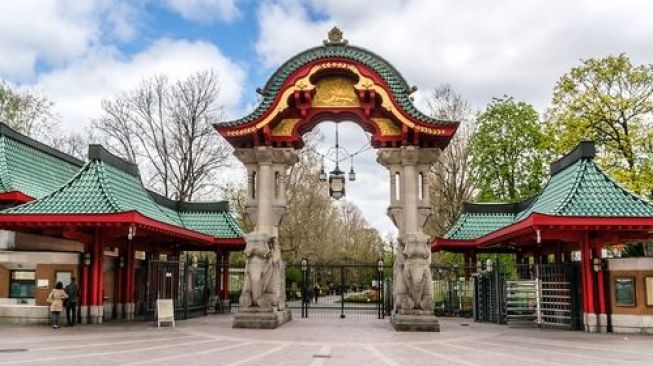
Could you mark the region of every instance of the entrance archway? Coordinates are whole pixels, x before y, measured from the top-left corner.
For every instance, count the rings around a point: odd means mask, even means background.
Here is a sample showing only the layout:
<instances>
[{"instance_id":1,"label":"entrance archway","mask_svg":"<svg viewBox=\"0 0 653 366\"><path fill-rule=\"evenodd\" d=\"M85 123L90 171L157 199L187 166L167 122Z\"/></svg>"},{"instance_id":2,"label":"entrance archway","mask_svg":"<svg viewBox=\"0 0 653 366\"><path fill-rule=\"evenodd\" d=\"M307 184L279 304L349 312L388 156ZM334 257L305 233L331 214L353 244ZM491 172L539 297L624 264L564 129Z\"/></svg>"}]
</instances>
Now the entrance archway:
<instances>
[{"instance_id":1,"label":"entrance archway","mask_svg":"<svg viewBox=\"0 0 653 366\"><path fill-rule=\"evenodd\" d=\"M309 49L295 56L282 65L259 92L263 99L254 111L242 118L217 124L215 128L235 149L235 154L246 167L248 179L248 201L246 211L255 226L254 230L246 236L246 274L240 309L234 320L234 327L274 328L290 318L286 308L284 270L278 243L278 227L286 210L285 187L289 167L298 161L295 151L303 147L302 135L322 121L354 121L371 134L371 144L377 151L377 161L388 169L390 182L390 202L388 214L398 230L399 248L393 268L394 297L393 326L400 330L438 330L438 324L432 312L430 261L430 239L421 230L430 213L427 172L453 136L458 126L458 122L435 119L424 114L413 106L411 95L417 88L410 86L391 64L372 52L348 44L338 29L333 28L322 46Z\"/></svg>"}]
</instances>

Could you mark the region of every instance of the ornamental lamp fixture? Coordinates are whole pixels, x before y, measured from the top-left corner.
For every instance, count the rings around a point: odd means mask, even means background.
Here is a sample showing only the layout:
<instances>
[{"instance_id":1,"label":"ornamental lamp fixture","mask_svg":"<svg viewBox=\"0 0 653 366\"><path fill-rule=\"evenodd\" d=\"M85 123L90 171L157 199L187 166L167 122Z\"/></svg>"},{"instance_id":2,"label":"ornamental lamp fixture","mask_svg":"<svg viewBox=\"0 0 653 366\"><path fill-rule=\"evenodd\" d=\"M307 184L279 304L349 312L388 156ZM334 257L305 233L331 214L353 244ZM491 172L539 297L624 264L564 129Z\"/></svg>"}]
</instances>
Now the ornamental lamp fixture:
<instances>
[{"instance_id":1,"label":"ornamental lamp fixture","mask_svg":"<svg viewBox=\"0 0 653 366\"><path fill-rule=\"evenodd\" d=\"M135 225L130 225L128 230L128 234L127 239L131 241L134 237L136 234L136 229Z\"/></svg>"},{"instance_id":2,"label":"ornamental lamp fixture","mask_svg":"<svg viewBox=\"0 0 653 366\"><path fill-rule=\"evenodd\" d=\"M592 260L592 264L594 272L600 272L602 268L601 258L597 257L594 257Z\"/></svg>"},{"instance_id":3,"label":"ornamental lamp fixture","mask_svg":"<svg viewBox=\"0 0 653 366\"><path fill-rule=\"evenodd\" d=\"M322 164L319 174L319 181L323 183L325 183L327 180L327 176L323 165Z\"/></svg>"},{"instance_id":4,"label":"ornamental lamp fixture","mask_svg":"<svg viewBox=\"0 0 653 366\"><path fill-rule=\"evenodd\" d=\"M488 259L486 262L486 269L488 272L492 272L494 268L494 263L492 259Z\"/></svg>"},{"instance_id":5,"label":"ornamental lamp fixture","mask_svg":"<svg viewBox=\"0 0 653 366\"><path fill-rule=\"evenodd\" d=\"M345 196L345 179L344 172L340 170L337 163L335 169L329 172L329 195L334 199L338 200Z\"/></svg>"},{"instance_id":6,"label":"ornamental lamp fixture","mask_svg":"<svg viewBox=\"0 0 653 366\"><path fill-rule=\"evenodd\" d=\"M377 271L379 272L383 272L384 268L384 263L383 259L380 258L377 262Z\"/></svg>"},{"instance_id":7,"label":"ornamental lamp fixture","mask_svg":"<svg viewBox=\"0 0 653 366\"><path fill-rule=\"evenodd\" d=\"M302 272L306 272L308 269L308 260L304 258L305 259L302 259L300 263Z\"/></svg>"},{"instance_id":8,"label":"ornamental lamp fixture","mask_svg":"<svg viewBox=\"0 0 653 366\"><path fill-rule=\"evenodd\" d=\"M119 268L124 268L125 264L125 258L122 256L120 256L119 259Z\"/></svg>"},{"instance_id":9,"label":"ornamental lamp fixture","mask_svg":"<svg viewBox=\"0 0 653 366\"><path fill-rule=\"evenodd\" d=\"M84 265L89 266L90 266L91 262L91 254L87 252L88 253L84 253Z\"/></svg>"},{"instance_id":10,"label":"ornamental lamp fixture","mask_svg":"<svg viewBox=\"0 0 653 366\"><path fill-rule=\"evenodd\" d=\"M348 177L349 181L353 181L352 182L356 180L356 174L353 168L353 165L352 165L348 174Z\"/></svg>"}]
</instances>

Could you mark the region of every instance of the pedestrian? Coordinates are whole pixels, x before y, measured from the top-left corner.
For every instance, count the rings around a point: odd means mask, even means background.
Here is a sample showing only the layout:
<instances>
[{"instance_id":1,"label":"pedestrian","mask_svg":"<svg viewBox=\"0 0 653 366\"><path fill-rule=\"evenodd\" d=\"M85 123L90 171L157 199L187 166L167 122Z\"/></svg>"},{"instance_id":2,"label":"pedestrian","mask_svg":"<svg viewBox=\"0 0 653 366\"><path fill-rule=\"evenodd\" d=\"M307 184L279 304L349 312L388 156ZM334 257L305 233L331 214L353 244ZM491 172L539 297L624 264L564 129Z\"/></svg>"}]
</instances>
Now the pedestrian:
<instances>
[{"instance_id":1,"label":"pedestrian","mask_svg":"<svg viewBox=\"0 0 653 366\"><path fill-rule=\"evenodd\" d=\"M68 326L74 326L77 321L77 308L79 300L79 289L76 283L76 280L73 276L70 283L66 286L64 290L68 297L65 304L66 312L66 318Z\"/></svg>"},{"instance_id":2,"label":"pedestrian","mask_svg":"<svg viewBox=\"0 0 653 366\"><path fill-rule=\"evenodd\" d=\"M54 330L59 328L59 320L61 311L63 311L63 300L67 298L68 296L64 290L62 282L57 282L54 289L50 293L48 296L47 301L50 305L50 310L52 314L53 326Z\"/></svg>"},{"instance_id":3,"label":"pedestrian","mask_svg":"<svg viewBox=\"0 0 653 366\"><path fill-rule=\"evenodd\" d=\"M318 298L320 293L320 289L318 284L316 283L313 290L314 294L314 300L316 304L318 302Z\"/></svg>"}]
</instances>

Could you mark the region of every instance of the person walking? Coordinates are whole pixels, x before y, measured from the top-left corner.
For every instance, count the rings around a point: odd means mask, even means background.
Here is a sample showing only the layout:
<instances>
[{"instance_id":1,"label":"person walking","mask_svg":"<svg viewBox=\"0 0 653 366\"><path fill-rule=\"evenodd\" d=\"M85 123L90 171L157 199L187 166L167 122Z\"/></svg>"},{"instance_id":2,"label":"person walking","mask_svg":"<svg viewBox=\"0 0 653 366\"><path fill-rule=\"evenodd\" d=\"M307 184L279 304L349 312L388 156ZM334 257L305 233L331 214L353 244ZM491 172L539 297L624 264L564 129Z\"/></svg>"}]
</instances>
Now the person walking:
<instances>
[{"instance_id":1,"label":"person walking","mask_svg":"<svg viewBox=\"0 0 653 366\"><path fill-rule=\"evenodd\" d=\"M320 292L320 288L318 284L316 283L313 290L314 294L314 299L315 303L318 303L318 299Z\"/></svg>"},{"instance_id":2,"label":"person walking","mask_svg":"<svg viewBox=\"0 0 653 366\"><path fill-rule=\"evenodd\" d=\"M74 326L77 321L77 308L79 300L79 289L76 283L76 280L73 276L70 283L66 286L64 290L68 297L66 303L66 318L68 326Z\"/></svg>"},{"instance_id":3,"label":"person walking","mask_svg":"<svg viewBox=\"0 0 653 366\"><path fill-rule=\"evenodd\" d=\"M59 328L59 320L61 311L63 311L63 300L67 298L68 296L64 290L62 282L57 282L54 289L50 293L48 296L47 301L50 305L50 310L52 314L53 326L54 330Z\"/></svg>"}]
</instances>

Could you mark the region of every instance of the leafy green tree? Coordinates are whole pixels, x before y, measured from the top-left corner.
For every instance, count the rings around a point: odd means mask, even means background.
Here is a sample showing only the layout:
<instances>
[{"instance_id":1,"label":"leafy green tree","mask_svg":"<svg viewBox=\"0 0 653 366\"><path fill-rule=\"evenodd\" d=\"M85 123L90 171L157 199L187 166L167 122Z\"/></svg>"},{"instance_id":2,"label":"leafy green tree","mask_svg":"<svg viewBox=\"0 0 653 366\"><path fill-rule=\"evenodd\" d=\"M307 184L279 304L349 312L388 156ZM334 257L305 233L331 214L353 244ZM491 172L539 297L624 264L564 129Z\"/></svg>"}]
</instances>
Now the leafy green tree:
<instances>
[{"instance_id":1,"label":"leafy green tree","mask_svg":"<svg viewBox=\"0 0 653 366\"><path fill-rule=\"evenodd\" d=\"M501 98L494 98L490 104L478 115L476 130L472 136L470 142L471 168L474 185L478 190L478 201L508 201L513 202L521 200L537 193L541 188L545 171L545 163L547 159L544 150L544 135L538 114L531 104L516 101L511 97L505 96Z\"/></svg>"},{"instance_id":2,"label":"leafy green tree","mask_svg":"<svg viewBox=\"0 0 653 366\"><path fill-rule=\"evenodd\" d=\"M653 195L653 64L634 66L625 54L596 59L590 58L561 77L555 88L551 106L548 111L546 132L552 139L550 149L559 154L567 152L583 139L594 140L600 149L599 163L617 179L634 191L644 195Z\"/></svg>"}]
</instances>

